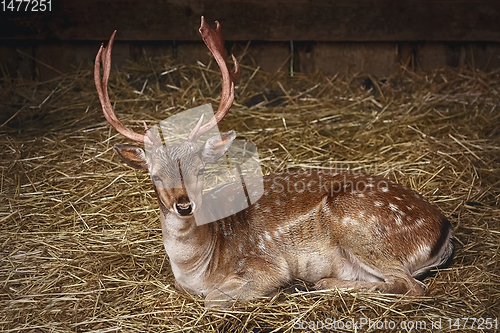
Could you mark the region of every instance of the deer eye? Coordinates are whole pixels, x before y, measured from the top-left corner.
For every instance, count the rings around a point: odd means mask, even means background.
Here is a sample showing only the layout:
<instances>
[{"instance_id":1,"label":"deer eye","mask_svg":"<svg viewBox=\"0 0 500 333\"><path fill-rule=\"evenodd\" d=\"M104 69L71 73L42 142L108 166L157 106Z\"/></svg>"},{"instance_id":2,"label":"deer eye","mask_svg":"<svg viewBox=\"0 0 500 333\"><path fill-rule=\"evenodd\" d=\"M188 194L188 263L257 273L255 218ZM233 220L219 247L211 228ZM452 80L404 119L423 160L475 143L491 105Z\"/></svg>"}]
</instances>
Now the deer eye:
<instances>
[{"instance_id":1,"label":"deer eye","mask_svg":"<svg viewBox=\"0 0 500 333\"><path fill-rule=\"evenodd\" d=\"M199 169L198 174L198 176L200 176L204 174L205 169L204 168L200 168L202 169Z\"/></svg>"},{"instance_id":2,"label":"deer eye","mask_svg":"<svg viewBox=\"0 0 500 333\"><path fill-rule=\"evenodd\" d=\"M161 182L161 178L157 175L153 175L152 178L154 182Z\"/></svg>"}]
</instances>

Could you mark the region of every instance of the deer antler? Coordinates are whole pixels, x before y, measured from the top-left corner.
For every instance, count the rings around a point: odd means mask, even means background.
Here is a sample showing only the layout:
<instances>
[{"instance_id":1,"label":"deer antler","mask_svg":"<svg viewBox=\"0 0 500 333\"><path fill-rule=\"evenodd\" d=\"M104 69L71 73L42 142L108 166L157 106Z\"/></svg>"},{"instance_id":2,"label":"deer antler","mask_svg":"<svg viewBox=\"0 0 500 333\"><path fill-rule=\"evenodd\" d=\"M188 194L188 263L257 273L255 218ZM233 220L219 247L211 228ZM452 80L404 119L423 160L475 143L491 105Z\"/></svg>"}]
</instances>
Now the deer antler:
<instances>
[{"instance_id":1,"label":"deer antler","mask_svg":"<svg viewBox=\"0 0 500 333\"><path fill-rule=\"evenodd\" d=\"M220 104L215 116L202 126L203 116L198 122L189 135L188 140L194 142L202 135L212 128L223 119L234 101L234 86L239 74L239 66L236 58L232 56L234 64L234 72L229 71L225 58L224 41L221 33L219 21L215 21L217 26L215 30L211 29L202 17L199 31L205 43L213 55L221 70L222 74L222 91ZM124 136L132 140L143 143L152 144L158 143L156 138L146 135L138 133L126 127L117 117L110 102L107 88L111 66L111 52L116 31L114 31L109 41L107 46L101 45L95 61L94 72L94 77L95 83L104 115L111 126ZM103 74L101 79L100 68L101 61L103 65ZM147 132L147 125L145 127Z\"/></svg>"},{"instance_id":2,"label":"deer antler","mask_svg":"<svg viewBox=\"0 0 500 333\"><path fill-rule=\"evenodd\" d=\"M116 129L122 135L132 140L143 143L153 144L153 141L149 136L137 133L125 126L117 117L110 102L107 88L111 65L111 52L116 31L116 29L111 36L106 48L102 43L95 60L94 71L94 78L96 87L103 112L105 117L112 127ZM101 80L100 69L100 65L101 61L103 65L103 75Z\"/></svg>"},{"instance_id":3,"label":"deer antler","mask_svg":"<svg viewBox=\"0 0 500 333\"><path fill-rule=\"evenodd\" d=\"M234 64L234 72L230 72L227 64L225 60L224 39L223 41L219 22L215 21L217 27L215 30L211 29L205 21L203 15L201 18L201 25L199 31L205 43L213 55L221 70L222 76L222 89L221 100L216 114L207 123L202 126L203 116L198 122L189 135L188 140L194 142L202 135L212 128L224 118L231 106L234 100L234 88L235 82L238 78L239 74L239 65L233 54L232 57Z\"/></svg>"}]
</instances>

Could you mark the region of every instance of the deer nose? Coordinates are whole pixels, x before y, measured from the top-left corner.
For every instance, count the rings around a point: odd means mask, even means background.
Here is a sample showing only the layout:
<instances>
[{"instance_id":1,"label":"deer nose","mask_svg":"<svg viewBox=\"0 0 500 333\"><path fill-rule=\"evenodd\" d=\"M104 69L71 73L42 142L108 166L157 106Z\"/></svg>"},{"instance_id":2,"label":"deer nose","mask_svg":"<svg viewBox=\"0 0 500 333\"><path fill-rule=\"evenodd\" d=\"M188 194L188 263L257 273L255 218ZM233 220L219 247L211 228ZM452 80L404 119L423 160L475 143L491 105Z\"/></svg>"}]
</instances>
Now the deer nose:
<instances>
[{"instance_id":1,"label":"deer nose","mask_svg":"<svg viewBox=\"0 0 500 333\"><path fill-rule=\"evenodd\" d=\"M186 203L176 203L174 206L176 212L181 216L188 216L192 214L194 210L194 203L190 201Z\"/></svg>"}]
</instances>

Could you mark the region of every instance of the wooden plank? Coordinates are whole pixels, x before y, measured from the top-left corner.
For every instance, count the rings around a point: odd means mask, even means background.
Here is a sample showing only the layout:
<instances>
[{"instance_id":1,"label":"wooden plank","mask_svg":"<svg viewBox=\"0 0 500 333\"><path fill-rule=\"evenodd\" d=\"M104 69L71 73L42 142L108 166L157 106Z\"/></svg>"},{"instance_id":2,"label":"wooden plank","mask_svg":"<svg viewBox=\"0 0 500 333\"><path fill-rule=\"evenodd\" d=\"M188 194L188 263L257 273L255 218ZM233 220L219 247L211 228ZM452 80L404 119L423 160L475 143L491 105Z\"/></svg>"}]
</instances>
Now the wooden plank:
<instances>
[{"instance_id":1,"label":"wooden plank","mask_svg":"<svg viewBox=\"0 0 500 333\"><path fill-rule=\"evenodd\" d=\"M386 77L395 72L398 67L398 49L396 43L342 43L318 42L305 49L298 48L299 61L297 71L305 73L312 73L318 70L327 75L333 75L338 74L348 76L357 73L367 73L379 77Z\"/></svg>"},{"instance_id":2,"label":"wooden plank","mask_svg":"<svg viewBox=\"0 0 500 333\"><path fill-rule=\"evenodd\" d=\"M13 77L34 78L35 64L33 60L34 56L34 48L26 43L16 43L15 45L8 43L2 43L0 46L0 58L1 74Z\"/></svg>"},{"instance_id":3,"label":"wooden plank","mask_svg":"<svg viewBox=\"0 0 500 333\"><path fill-rule=\"evenodd\" d=\"M232 54L244 64L255 68L259 67L260 70L272 73L279 71L288 71L290 64L290 47L289 42L253 42L249 44L239 42L241 43L234 43L229 51Z\"/></svg>"},{"instance_id":4,"label":"wooden plank","mask_svg":"<svg viewBox=\"0 0 500 333\"><path fill-rule=\"evenodd\" d=\"M350 75L354 73L364 73L379 77L386 77L392 74L402 65L411 69L434 69L444 66L459 67L466 66L487 71L500 68L500 43L380 43L338 42L296 42L294 49L294 72L311 73L320 71L327 75ZM97 49L96 42L78 42L42 43L32 46L22 41L15 44L7 43L0 46L0 78L4 73L8 76L36 79L43 81L78 68L92 69ZM112 56L113 68L119 68L128 61L137 61L144 57L167 56L172 57L176 55L178 59L186 64L195 64L198 60L206 64L213 60L203 42L178 42L175 47L170 43L118 42L115 45ZM229 48L229 52L234 54L240 59L242 64L268 72L288 71L290 64L290 42L263 42L247 44L236 42Z\"/></svg>"},{"instance_id":5,"label":"wooden plank","mask_svg":"<svg viewBox=\"0 0 500 333\"><path fill-rule=\"evenodd\" d=\"M209 22L219 19L224 27L224 35L227 40L240 41L254 40L269 41L381 41L389 42L408 41L500 41L500 1L484 0L336 0L291 0L242 1L230 0L195 0L184 2L177 0L109 0L105 2L98 0L72 0L56 1L52 0L52 12L0 12L0 40L10 40L14 39L70 41L75 40L106 40L114 29L119 29L117 39L132 41L178 40L189 41L200 40L197 29L202 14Z\"/></svg>"}]
</instances>

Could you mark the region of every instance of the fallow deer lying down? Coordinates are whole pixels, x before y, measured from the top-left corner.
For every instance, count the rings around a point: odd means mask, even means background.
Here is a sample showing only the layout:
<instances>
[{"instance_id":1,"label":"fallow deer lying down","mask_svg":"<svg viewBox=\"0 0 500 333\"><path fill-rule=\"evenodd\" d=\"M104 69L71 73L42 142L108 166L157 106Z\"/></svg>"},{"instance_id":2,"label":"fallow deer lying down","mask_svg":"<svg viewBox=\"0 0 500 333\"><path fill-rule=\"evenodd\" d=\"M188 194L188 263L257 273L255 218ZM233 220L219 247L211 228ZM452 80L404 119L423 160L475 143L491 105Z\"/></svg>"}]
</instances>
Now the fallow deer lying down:
<instances>
[{"instance_id":1,"label":"fallow deer lying down","mask_svg":"<svg viewBox=\"0 0 500 333\"><path fill-rule=\"evenodd\" d=\"M111 52L114 34L106 47L101 46L95 61L95 82L104 114L107 120L119 133L137 142L152 144L155 154L146 154L144 149L133 145L116 144L114 149L126 164L132 167L149 171L159 204L163 241L178 288L193 294L206 296L205 305L227 307L237 300L246 300L275 293L278 289L296 279L311 282L317 290L340 288L401 294L422 295L427 287L416 279L448 261L453 253L451 225L441 212L417 193L389 180L377 177L348 174L329 174L318 171L264 176L264 194L255 204L231 216L203 225L196 225L193 214L213 190L202 195L204 178L203 172L205 164L212 163L223 156L235 138L235 132L231 131L211 138L201 145L196 142L200 136L221 121L233 103L235 82L239 72L237 61L233 56L235 71L231 73L225 60L224 44L218 21L216 30L212 30L202 18L200 34L215 58L222 72L222 95L217 114L203 126L201 119L182 144L168 146L128 129L117 118L110 103L107 87L111 64ZM305 191L282 191L300 182L305 185ZM173 174L179 174L179 161L189 167L183 168L181 178L175 180ZM103 78L99 73L103 62Z\"/></svg>"}]
</instances>

